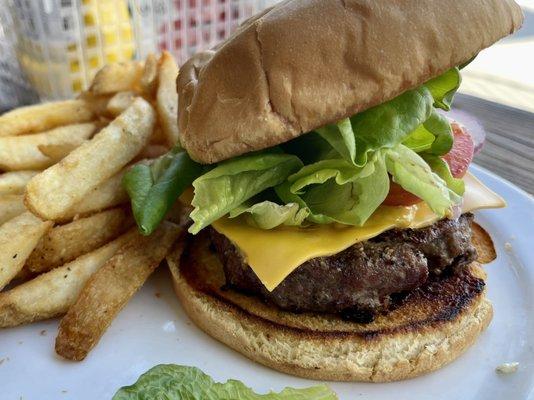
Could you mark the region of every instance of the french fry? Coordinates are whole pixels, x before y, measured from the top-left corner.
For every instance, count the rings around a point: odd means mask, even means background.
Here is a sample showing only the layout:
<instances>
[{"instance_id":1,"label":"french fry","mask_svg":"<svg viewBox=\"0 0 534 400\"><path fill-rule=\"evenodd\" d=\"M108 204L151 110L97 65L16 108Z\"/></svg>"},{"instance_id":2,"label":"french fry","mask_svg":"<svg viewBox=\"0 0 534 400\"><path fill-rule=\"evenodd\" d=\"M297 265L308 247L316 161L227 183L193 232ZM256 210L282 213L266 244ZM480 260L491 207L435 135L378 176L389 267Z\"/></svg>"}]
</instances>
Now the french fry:
<instances>
[{"instance_id":1,"label":"french fry","mask_svg":"<svg viewBox=\"0 0 534 400\"><path fill-rule=\"evenodd\" d=\"M0 196L6 194L23 194L26 186L30 179L39 173L41 171L17 171L13 172L8 172L0 175Z\"/></svg>"},{"instance_id":2,"label":"french fry","mask_svg":"<svg viewBox=\"0 0 534 400\"><path fill-rule=\"evenodd\" d=\"M84 216L123 204L127 203L129 200L128 196L122 185L122 179L125 173L130 168L125 168L115 175L99 185L86 195L83 200L64 213L64 215L58 220L63 222L68 221L81 216Z\"/></svg>"},{"instance_id":3,"label":"french fry","mask_svg":"<svg viewBox=\"0 0 534 400\"><path fill-rule=\"evenodd\" d=\"M89 91L96 95L109 94L121 91L127 91L139 89L139 84L143 71L143 63L136 61L131 61L129 62L125 62L109 64L105 66L99 71L97 73L90 87Z\"/></svg>"},{"instance_id":4,"label":"french fry","mask_svg":"<svg viewBox=\"0 0 534 400\"><path fill-rule=\"evenodd\" d=\"M91 121L94 117L94 113L88 104L83 100L79 99L77 100L71 100L46 103L32 106L22 107L6 113L0 116L0 136L11 136L31 134L32 133L46 131L59 126L81 123Z\"/></svg>"},{"instance_id":5,"label":"french fry","mask_svg":"<svg viewBox=\"0 0 534 400\"><path fill-rule=\"evenodd\" d=\"M16 285L22 283L31 279L36 275L24 266L17 274L10 283Z\"/></svg>"},{"instance_id":6,"label":"french fry","mask_svg":"<svg viewBox=\"0 0 534 400\"><path fill-rule=\"evenodd\" d=\"M26 261L26 266L32 273L40 273L45 272L71 261L102 246L117 237L133 225L133 221L123 209L117 208L92 215L88 217L75 220L67 224L55 227L45 234Z\"/></svg>"},{"instance_id":7,"label":"french fry","mask_svg":"<svg viewBox=\"0 0 534 400\"><path fill-rule=\"evenodd\" d=\"M68 309L75 301L89 277L117 252L117 250L133 237L136 230L132 230L108 244L90 253L86 254L67 264L40 275L33 279L0 294L0 327L10 327L54 317L66 313Z\"/></svg>"},{"instance_id":8,"label":"french fry","mask_svg":"<svg viewBox=\"0 0 534 400\"><path fill-rule=\"evenodd\" d=\"M83 142L78 143L72 142L68 143L52 144L43 144L38 146L38 150L42 153L42 155L47 157L50 161L52 165L58 162L71 152L76 148L80 146Z\"/></svg>"},{"instance_id":9,"label":"french fry","mask_svg":"<svg viewBox=\"0 0 534 400\"><path fill-rule=\"evenodd\" d=\"M47 221L43 221L29 212L25 212L0 226L0 291L16 276L23 267L26 260L33 250L41 238L52 226L52 222Z\"/></svg>"},{"instance_id":10,"label":"french fry","mask_svg":"<svg viewBox=\"0 0 534 400\"><path fill-rule=\"evenodd\" d=\"M127 243L92 276L82 290L78 298L61 321L55 347L57 353L65 358L73 360L83 360L89 352L99 340L115 317L165 257L180 234L182 230L170 222L165 222L150 236L143 236L137 232L136 237Z\"/></svg>"},{"instance_id":11,"label":"french fry","mask_svg":"<svg viewBox=\"0 0 534 400\"><path fill-rule=\"evenodd\" d=\"M159 78L156 100L156 107L162 128L167 141L168 146L173 147L178 141L179 135L177 118L178 98L176 90L176 80L178 73L178 67L169 52L163 52L160 59Z\"/></svg>"},{"instance_id":12,"label":"french fry","mask_svg":"<svg viewBox=\"0 0 534 400\"><path fill-rule=\"evenodd\" d=\"M132 91L123 91L117 93L111 98L107 104L106 109L109 114L115 117L119 115L127 109L133 102L138 95Z\"/></svg>"},{"instance_id":13,"label":"french fry","mask_svg":"<svg viewBox=\"0 0 534 400\"><path fill-rule=\"evenodd\" d=\"M60 221L67 221L80 216L86 216L90 214L121 205L129 202L129 198L122 184L122 180L124 175L132 166L127 166L118 173L93 189L80 203L76 204L73 208L66 212ZM138 163L151 164L151 160L144 159L137 162Z\"/></svg>"},{"instance_id":14,"label":"french fry","mask_svg":"<svg viewBox=\"0 0 534 400\"><path fill-rule=\"evenodd\" d=\"M20 195L7 194L0 196L0 226L15 217L25 212L26 210L23 200L24 196Z\"/></svg>"},{"instance_id":15,"label":"french fry","mask_svg":"<svg viewBox=\"0 0 534 400\"><path fill-rule=\"evenodd\" d=\"M28 135L24 135L4 137L0 137L0 169L11 171L17 170L40 169L46 168L54 164L57 160L49 158L40 151L40 146L59 145L66 145L71 148L75 148L81 145L85 140L90 138L96 129L95 123L85 123L63 126L45 132Z\"/></svg>"},{"instance_id":16,"label":"french fry","mask_svg":"<svg viewBox=\"0 0 534 400\"><path fill-rule=\"evenodd\" d=\"M149 54L146 58L143 71L140 82L142 91L146 96L153 97L156 91L157 86L158 66L158 61L157 57L153 54Z\"/></svg>"},{"instance_id":17,"label":"french fry","mask_svg":"<svg viewBox=\"0 0 534 400\"><path fill-rule=\"evenodd\" d=\"M101 117L106 117L110 115L107 111L107 105L110 99L111 95L105 94L95 94L89 91L85 91L80 94L79 98L85 101L90 109L92 110L94 114Z\"/></svg>"},{"instance_id":18,"label":"french fry","mask_svg":"<svg viewBox=\"0 0 534 400\"><path fill-rule=\"evenodd\" d=\"M137 98L133 104L123 113L105 128L98 133L89 141L80 146L59 162L33 178L27 185L25 203L28 208L37 215L50 220L59 220L97 186L115 174L135 157L146 145L151 135L154 126L155 114L150 104L141 98Z\"/></svg>"}]
</instances>

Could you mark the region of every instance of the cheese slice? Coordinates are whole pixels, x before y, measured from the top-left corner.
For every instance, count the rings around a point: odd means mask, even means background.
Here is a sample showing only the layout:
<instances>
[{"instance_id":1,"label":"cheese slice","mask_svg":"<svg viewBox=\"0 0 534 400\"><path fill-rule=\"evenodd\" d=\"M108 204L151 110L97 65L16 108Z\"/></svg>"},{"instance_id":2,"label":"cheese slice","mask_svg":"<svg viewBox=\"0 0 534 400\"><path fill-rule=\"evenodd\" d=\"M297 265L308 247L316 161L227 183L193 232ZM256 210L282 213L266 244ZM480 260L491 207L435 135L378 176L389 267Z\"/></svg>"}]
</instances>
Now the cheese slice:
<instances>
[{"instance_id":1,"label":"cheese slice","mask_svg":"<svg viewBox=\"0 0 534 400\"><path fill-rule=\"evenodd\" d=\"M363 226L359 227L336 224L316 225L304 228L283 226L268 230L259 229L246 224L242 218L231 219L226 217L219 219L212 224L215 230L229 238L241 251L247 262L261 281L269 291L273 290L294 270L300 265L313 258L332 255L342 251L360 241L367 240L393 228L422 228L437 221L441 218L433 213L425 202L407 207L394 207L380 206ZM466 189L461 207L462 213L487 208L498 208L506 206L504 200L485 186L472 175L468 174L464 177Z\"/></svg>"}]
</instances>

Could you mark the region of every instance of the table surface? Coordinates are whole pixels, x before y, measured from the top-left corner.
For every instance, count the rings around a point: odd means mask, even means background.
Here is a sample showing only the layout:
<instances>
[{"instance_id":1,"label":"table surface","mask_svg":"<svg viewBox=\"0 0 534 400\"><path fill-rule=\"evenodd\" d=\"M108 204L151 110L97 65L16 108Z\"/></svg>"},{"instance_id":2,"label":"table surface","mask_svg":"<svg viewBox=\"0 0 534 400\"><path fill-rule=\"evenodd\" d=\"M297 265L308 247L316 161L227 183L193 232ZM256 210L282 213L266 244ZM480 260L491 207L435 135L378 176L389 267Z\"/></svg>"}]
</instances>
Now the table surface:
<instances>
[{"instance_id":1,"label":"table surface","mask_svg":"<svg viewBox=\"0 0 534 400\"><path fill-rule=\"evenodd\" d=\"M458 94L455 99L453 108L468 113L477 119L486 130L486 141L482 150L475 158L475 162L520 187L530 194L534 194L534 113L531 113L463 94Z\"/></svg>"}]
</instances>

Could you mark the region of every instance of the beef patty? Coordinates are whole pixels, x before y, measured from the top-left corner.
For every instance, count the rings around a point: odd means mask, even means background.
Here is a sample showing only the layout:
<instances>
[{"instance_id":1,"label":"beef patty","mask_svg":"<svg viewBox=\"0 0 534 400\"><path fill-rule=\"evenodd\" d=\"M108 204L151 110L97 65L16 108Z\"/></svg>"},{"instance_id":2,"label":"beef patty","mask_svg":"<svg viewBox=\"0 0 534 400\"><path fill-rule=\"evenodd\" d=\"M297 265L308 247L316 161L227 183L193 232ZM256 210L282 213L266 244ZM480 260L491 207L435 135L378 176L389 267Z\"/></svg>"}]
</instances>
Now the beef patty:
<instances>
[{"instance_id":1,"label":"beef patty","mask_svg":"<svg viewBox=\"0 0 534 400\"><path fill-rule=\"evenodd\" d=\"M252 295L258 295L267 302L286 310L299 312L306 311L333 313L343 313L360 316L387 310L391 303L392 295L413 290L426 282L429 274L440 274L447 270L452 271L451 267L460 268L476 259L476 251L471 242L471 228L472 214L465 214L454 220L444 219L424 228L418 229L397 229L388 231L370 240L357 243L341 252L332 256L314 258L299 266L273 291L269 292L246 263L240 251L223 235L210 228L211 239L224 267L227 285L231 288Z\"/></svg>"}]
</instances>

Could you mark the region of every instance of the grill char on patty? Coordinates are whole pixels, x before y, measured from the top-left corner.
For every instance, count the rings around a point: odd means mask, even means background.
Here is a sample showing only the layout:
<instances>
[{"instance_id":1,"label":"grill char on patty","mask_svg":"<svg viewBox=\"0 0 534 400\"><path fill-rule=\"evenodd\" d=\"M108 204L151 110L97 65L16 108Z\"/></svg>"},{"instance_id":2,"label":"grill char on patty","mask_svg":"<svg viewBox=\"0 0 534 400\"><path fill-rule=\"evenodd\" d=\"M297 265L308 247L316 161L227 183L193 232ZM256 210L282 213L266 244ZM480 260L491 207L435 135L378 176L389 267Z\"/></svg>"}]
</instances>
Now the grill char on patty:
<instances>
[{"instance_id":1,"label":"grill char on patty","mask_svg":"<svg viewBox=\"0 0 534 400\"><path fill-rule=\"evenodd\" d=\"M314 258L297 267L272 293L268 291L245 261L238 249L223 235L210 228L211 239L223 265L227 284L231 288L252 295L257 295L267 302L285 310L298 312L349 313L353 315L362 315L385 311L390 307L392 295L413 290L426 282L430 274L438 275L447 270L452 271L465 265L476 259L476 251L471 242L471 228L472 214L465 214L454 220L444 219L424 228L418 229L397 229L388 231L370 240L357 243L341 252L332 256Z\"/></svg>"}]
</instances>

